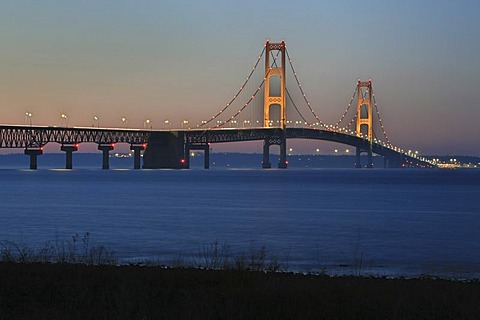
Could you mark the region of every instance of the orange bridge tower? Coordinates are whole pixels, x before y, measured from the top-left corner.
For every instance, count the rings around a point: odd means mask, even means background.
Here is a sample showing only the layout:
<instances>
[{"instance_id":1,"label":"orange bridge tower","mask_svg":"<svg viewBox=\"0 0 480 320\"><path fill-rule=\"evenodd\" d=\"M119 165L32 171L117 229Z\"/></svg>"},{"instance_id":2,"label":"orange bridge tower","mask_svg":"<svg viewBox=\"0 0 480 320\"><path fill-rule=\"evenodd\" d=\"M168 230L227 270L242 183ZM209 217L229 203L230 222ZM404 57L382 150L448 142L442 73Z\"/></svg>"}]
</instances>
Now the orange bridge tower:
<instances>
[{"instance_id":1,"label":"orange bridge tower","mask_svg":"<svg viewBox=\"0 0 480 320\"><path fill-rule=\"evenodd\" d=\"M357 137L361 137L367 140L368 143L363 147L356 147L356 159L355 168L362 168L361 163L360 156L362 152L366 152L368 155L368 162L366 166L368 168L373 168L372 153L373 130L372 97L372 80L370 79L367 81L362 81L358 80L357 85L357 102L356 125L356 133Z\"/></svg>"},{"instance_id":2,"label":"orange bridge tower","mask_svg":"<svg viewBox=\"0 0 480 320\"><path fill-rule=\"evenodd\" d=\"M264 107L264 116L263 127L275 129L271 133L264 141L262 168L271 168L271 164L269 160L269 150L271 145L280 145L280 156L278 168L287 168L286 149L286 136L285 132L286 126L286 48L285 41L278 43L271 43L268 39L265 46ZM281 61L278 64L276 60L280 56ZM278 52L274 55L271 53L274 51ZM271 114L275 114L274 118Z\"/></svg>"}]
</instances>

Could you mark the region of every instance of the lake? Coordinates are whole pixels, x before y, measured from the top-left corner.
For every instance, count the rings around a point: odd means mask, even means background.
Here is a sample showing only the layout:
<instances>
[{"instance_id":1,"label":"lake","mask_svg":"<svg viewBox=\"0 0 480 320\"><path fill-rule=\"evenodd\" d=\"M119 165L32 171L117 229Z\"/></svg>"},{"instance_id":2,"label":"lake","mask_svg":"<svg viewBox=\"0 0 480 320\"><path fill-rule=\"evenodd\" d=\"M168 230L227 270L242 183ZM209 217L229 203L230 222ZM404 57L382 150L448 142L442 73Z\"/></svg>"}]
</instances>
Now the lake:
<instances>
[{"instance_id":1,"label":"lake","mask_svg":"<svg viewBox=\"0 0 480 320\"><path fill-rule=\"evenodd\" d=\"M54 239L71 239L72 235L89 233L93 243L112 247L121 262L157 261L165 264L182 256L183 261L199 260L203 250L215 242L228 245L230 255L247 254L264 246L270 256L275 256L288 270L303 272L325 272L331 274L363 273L384 276L408 276L429 275L461 279L480 278L480 170L350 169L291 169L145 170L103 170L94 168L73 170L43 169L35 171L9 168L0 170L0 241L12 241L37 248Z\"/></svg>"}]
</instances>

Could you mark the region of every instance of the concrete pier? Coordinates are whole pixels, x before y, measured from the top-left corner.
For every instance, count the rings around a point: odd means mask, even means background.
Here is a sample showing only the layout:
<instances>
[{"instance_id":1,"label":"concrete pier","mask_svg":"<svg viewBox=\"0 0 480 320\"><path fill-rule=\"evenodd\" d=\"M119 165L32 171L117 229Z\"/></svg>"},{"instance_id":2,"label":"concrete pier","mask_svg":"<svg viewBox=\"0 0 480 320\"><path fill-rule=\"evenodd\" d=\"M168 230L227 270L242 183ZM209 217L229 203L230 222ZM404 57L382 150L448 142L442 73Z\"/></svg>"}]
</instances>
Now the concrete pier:
<instances>
[{"instance_id":1,"label":"concrete pier","mask_svg":"<svg viewBox=\"0 0 480 320\"><path fill-rule=\"evenodd\" d=\"M287 156L287 151L286 138L285 131L283 130L278 134L269 138L264 139L263 151L263 155L262 168L267 169L271 168L271 165L269 151L271 145L279 145L280 149L278 168L282 169L286 169L288 165Z\"/></svg>"},{"instance_id":2,"label":"concrete pier","mask_svg":"<svg viewBox=\"0 0 480 320\"><path fill-rule=\"evenodd\" d=\"M281 139L280 148L280 157L278 165L279 170L280 169L286 169L288 165L287 159L286 154L287 156L287 152L286 139L284 135Z\"/></svg>"},{"instance_id":3,"label":"concrete pier","mask_svg":"<svg viewBox=\"0 0 480 320\"><path fill-rule=\"evenodd\" d=\"M263 153L262 168L265 169L269 169L271 168L271 164L269 158L269 150L270 146L269 139L265 139L264 141L263 148Z\"/></svg>"},{"instance_id":4,"label":"concrete pier","mask_svg":"<svg viewBox=\"0 0 480 320\"><path fill-rule=\"evenodd\" d=\"M30 158L30 169L32 170L36 170L37 168L37 158L38 156L43 154L43 148L30 149L26 148L28 149L25 149L24 154L29 156Z\"/></svg>"},{"instance_id":5,"label":"concrete pier","mask_svg":"<svg viewBox=\"0 0 480 320\"><path fill-rule=\"evenodd\" d=\"M141 144L143 145L131 145L130 148L134 153L134 169L141 169L141 151L145 150L145 145Z\"/></svg>"},{"instance_id":6,"label":"concrete pier","mask_svg":"<svg viewBox=\"0 0 480 320\"><path fill-rule=\"evenodd\" d=\"M102 169L109 169L109 152L114 149L114 145L112 144L108 144L110 145L98 145L98 150L102 151L103 152Z\"/></svg>"},{"instance_id":7,"label":"concrete pier","mask_svg":"<svg viewBox=\"0 0 480 320\"><path fill-rule=\"evenodd\" d=\"M65 169L72 169L73 167L73 152L79 151L78 150L78 145L77 144L73 145L62 145L60 150L66 152L66 162Z\"/></svg>"},{"instance_id":8,"label":"concrete pier","mask_svg":"<svg viewBox=\"0 0 480 320\"><path fill-rule=\"evenodd\" d=\"M172 131L173 132L152 132L151 134L144 153L143 162L143 168L148 169L188 169L188 161L185 157L186 146L184 133Z\"/></svg>"},{"instance_id":9,"label":"concrete pier","mask_svg":"<svg viewBox=\"0 0 480 320\"><path fill-rule=\"evenodd\" d=\"M370 147L365 149L360 147L356 147L356 155L355 168L362 168L361 161L361 157L360 157L362 152L367 152L368 157L367 158L367 163L366 168L373 168L373 161L372 148Z\"/></svg>"}]
</instances>

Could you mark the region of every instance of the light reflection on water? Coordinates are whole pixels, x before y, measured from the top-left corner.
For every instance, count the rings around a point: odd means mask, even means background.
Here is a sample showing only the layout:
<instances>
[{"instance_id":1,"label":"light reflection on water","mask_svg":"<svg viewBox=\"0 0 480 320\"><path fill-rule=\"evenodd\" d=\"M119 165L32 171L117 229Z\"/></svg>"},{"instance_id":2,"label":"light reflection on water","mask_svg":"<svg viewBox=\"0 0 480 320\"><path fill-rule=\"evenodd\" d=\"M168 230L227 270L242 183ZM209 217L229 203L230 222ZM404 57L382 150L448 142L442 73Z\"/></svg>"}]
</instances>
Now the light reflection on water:
<instances>
[{"instance_id":1,"label":"light reflection on water","mask_svg":"<svg viewBox=\"0 0 480 320\"><path fill-rule=\"evenodd\" d=\"M152 259L160 261L181 255L188 260L199 253L205 245L217 241L228 244L231 254L248 253L252 247L258 248L262 246L288 264L291 270L351 273L361 260L362 271L382 275L425 274L460 277L480 277L480 170L343 170L339 169L297 170L81 170L65 171L49 170L28 171L9 169L0 171L1 187L0 240L9 240L39 246L56 238L70 239L72 235L89 232L94 243L110 245L124 261Z\"/></svg>"}]
</instances>

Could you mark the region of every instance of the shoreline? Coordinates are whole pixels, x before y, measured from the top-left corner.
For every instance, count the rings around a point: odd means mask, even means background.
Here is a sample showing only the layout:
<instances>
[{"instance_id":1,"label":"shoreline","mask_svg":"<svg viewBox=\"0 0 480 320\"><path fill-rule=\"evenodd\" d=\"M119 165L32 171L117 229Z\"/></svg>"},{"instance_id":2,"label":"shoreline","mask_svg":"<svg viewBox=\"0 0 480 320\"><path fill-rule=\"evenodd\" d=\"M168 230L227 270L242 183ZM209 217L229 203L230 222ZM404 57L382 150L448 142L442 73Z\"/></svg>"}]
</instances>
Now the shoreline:
<instances>
[{"instance_id":1,"label":"shoreline","mask_svg":"<svg viewBox=\"0 0 480 320\"><path fill-rule=\"evenodd\" d=\"M389 264L374 262L363 252L354 251L351 257L341 261L325 260L317 256L316 260L310 264L298 264L301 262L305 263L305 257L299 261L295 260L289 250L285 255L275 250L270 250L265 246L252 242L247 250L239 250L224 242L217 241L206 243L192 250L190 254L172 252L168 254L149 256L139 256L130 258L123 256L109 246L93 241L90 232L82 234L75 234L69 239L61 239L57 237L53 240L44 242L42 246L31 246L25 243L6 240L0 241L0 262L24 263L69 264L82 264L90 266L105 265L121 267L126 266L136 266L192 269L209 270L225 270L275 272L334 277L360 276L364 277L413 279L426 277L454 281L480 281L480 271L473 265L447 264L443 265L434 264L410 265L395 265L393 261Z\"/></svg>"},{"instance_id":2,"label":"shoreline","mask_svg":"<svg viewBox=\"0 0 480 320\"><path fill-rule=\"evenodd\" d=\"M348 276L336 277L320 275L238 270L210 270L191 268L168 268L157 266L121 266L105 265L21 263L0 262L0 319L179 319L420 319L478 319L480 315L480 281L464 282L430 278L381 278Z\"/></svg>"},{"instance_id":3,"label":"shoreline","mask_svg":"<svg viewBox=\"0 0 480 320\"><path fill-rule=\"evenodd\" d=\"M289 254L283 255L262 245L251 244L250 248L246 251L232 250L231 246L224 242L205 243L188 255L178 253L176 254L130 258L123 257L110 247L93 242L89 232L82 234L75 234L70 240L60 239L45 242L42 246L36 246L32 247L24 243L19 243L7 240L0 241L0 263L55 264L63 264L97 266L111 266L122 267L129 266L171 268L228 271L253 271L283 273L302 275L337 277L347 277L351 276L396 279L411 279L426 278L465 282L480 281L480 271L473 271L473 265L468 270L459 266L391 266L380 264L372 264L363 253L355 253L351 258L337 264L319 260L315 263L310 265L297 265Z\"/></svg>"}]
</instances>

